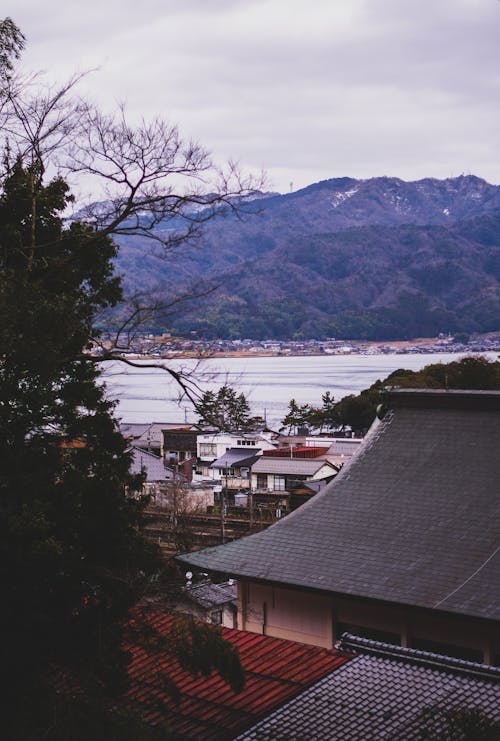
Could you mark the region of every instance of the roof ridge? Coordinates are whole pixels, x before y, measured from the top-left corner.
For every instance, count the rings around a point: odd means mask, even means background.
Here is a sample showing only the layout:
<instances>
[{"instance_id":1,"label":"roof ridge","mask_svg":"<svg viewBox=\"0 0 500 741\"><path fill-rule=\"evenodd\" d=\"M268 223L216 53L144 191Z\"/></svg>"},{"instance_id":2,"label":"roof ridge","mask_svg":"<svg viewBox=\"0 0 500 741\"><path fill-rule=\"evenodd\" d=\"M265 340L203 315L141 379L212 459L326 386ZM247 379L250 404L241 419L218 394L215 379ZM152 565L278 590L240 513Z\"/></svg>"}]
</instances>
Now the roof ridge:
<instances>
[{"instance_id":1,"label":"roof ridge","mask_svg":"<svg viewBox=\"0 0 500 741\"><path fill-rule=\"evenodd\" d=\"M344 632L337 646L340 650L351 651L360 654L364 653L420 665L436 669L446 670L500 682L500 667L491 666L422 650L390 644Z\"/></svg>"}]
</instances>

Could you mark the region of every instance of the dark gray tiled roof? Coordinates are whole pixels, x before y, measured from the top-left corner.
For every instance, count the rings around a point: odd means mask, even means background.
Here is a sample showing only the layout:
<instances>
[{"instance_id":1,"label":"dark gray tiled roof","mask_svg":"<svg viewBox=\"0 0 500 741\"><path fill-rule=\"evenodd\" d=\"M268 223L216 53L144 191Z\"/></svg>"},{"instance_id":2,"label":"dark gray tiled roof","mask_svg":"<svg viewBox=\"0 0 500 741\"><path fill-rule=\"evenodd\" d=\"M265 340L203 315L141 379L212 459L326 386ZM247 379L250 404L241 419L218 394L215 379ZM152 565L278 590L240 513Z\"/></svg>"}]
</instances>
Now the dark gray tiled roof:
<instances>
[{"instance_id":1,"label":"dark gray tiled roof","mask_svg":"<svg viewBox=\"0 0 500 741\"><path fill-rule=\"evenodd\" d=\"M334 481L303 506L263 532L227 544L179 557L196 567L229 574L336 593L347 594L500 620L500 392L393 391L388 397L389 411L350 463L345 465Z\"/></svg>"},{"instance_id":2,"label":"dark gray tiled roof","mask_svg":"<svg viewBox=\"0 0 500 741\"><path fill-rule=\"evenodd\" d=\"M316 493L326 486L326 480L322 479L316 480L312 479L307 481L299 482L298 484L299 488L304 488L309 490L312 492Z\"/></svg>"},{"instance_id":3,"label":"dark gray tiled roof","mask_svg":"<svg viewBox=\"0 0 500 741\"><path fill-rule=\"evenodd\" d=\"M211 464L210 468L224 468L232 466L236 464L242 466L248 465L249 466L257 460L259 456L256 454L260 449L254 449L250 451L246 448L238 449L240 448L231 448Z\"/></svg>"},{"instance_id":4,"label":"dark gray tiled roof","mask_svg":"<svg viewBox=\"0 0 500 741\"><path fill-rule=\"evenodd\" d=\"M357 453L359 449L359 447L362 443L362 439L352 438L353 439L348 438L344 439L338 439L333 442L330 446L328 453L328 455L342 455L351 456Z\"/></svg>"},{"instance_id":5,"label":"dark gray tiled roof","mask_svg":"<svg viewBox=\"0 0 500 741\"><path fill-rule=\"evenodd\" d=\"M158 482L173 478L173 472L168 469L164 466L162 458L146 451L136 447L132 447L133 459L131 467L131 472L135 474L141 473L142 469L145 469L147 482Z\"/></svg>"},{"instance_id":6,"label":"dark gray tiled roof","mask_svg":"<svg viewBox=\"0 0 500 741\"><path fill-rule=\"evenodd\" d=\"M262 456L252 467L252 473L270 473L295 475L313 475L328 463L324 458L304 459L297 458L279 457L275 458L268 456ZM334 472L332 467L332 474Z\"/></svg>"},{"instance_id":7,"label":"dark gray tiled roof","mask_svg":"<svg viewBox=\"0 0 500 741\"><path fill-rule=\"evenodd\" d=\"M405 661L405 649L396 649L385 644L377 644L387 648L386 655L361 655L346 663L238 737L242 741L302 741L306 739L337 741L357 740L370 741L380 739L395 741L411 741L424 738L421 732L426 723L432 723L433 730L438 730L443 720L443 711L480 709L492 721L500 722L500 670L464 662L461 671L445 658L412 650ZM362 641L355 640L355 649L363 650ZM433 709L432 720L426 720L426 714ZM432 733L427 738L437 737Z\"/></svg>"},{"instance_id":8,"label":"dark gray tiled roof","mask_svg":"<svg viewBox=\"0 0 500 741\"><path fill-rule=\"evenodd\" d=\"M221 606L230 603L235 603L237 598L237 586L235 582L227 582L219 584L214 584L211 582L205 582L193 585L185 589L186 595L193 601L203 607L209 609L213 607Z\"/></svg>"}]
</instances>

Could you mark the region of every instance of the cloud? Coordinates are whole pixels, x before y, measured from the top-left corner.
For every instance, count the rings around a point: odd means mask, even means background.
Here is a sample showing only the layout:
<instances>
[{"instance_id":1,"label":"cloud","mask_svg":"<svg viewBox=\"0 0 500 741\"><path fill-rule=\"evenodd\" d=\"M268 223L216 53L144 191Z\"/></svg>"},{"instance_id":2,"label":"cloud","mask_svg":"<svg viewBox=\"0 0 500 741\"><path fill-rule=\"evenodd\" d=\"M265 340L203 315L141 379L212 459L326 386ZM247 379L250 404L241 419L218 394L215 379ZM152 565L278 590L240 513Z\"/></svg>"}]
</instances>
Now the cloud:
<instances>
[{"instance_id":1,"label":"cloud","mask_svg":"<svg viewBox=\"0 0 500 741\"><path fill-rule=\"evenodd\" d=\"M125 100L133 116L159 114L178 122L187 135L196 137L221 159L232 156L250 167L266 167L276 186L285 190L292 179L297 186L336 175L371 176L391 173L410 180L427 175L443 177L469 170L494 182L500 181L496 127L500 112L500 3L492 0L336 0L186 0L182 4L168 0L146 0L140 6L130 0L67 5L60 2L43 7L31 0L23 0L9 13L28 35L27 65L47 68L52 76L67 77L74 70L99 66L100 70L85 81L84 90L106 108Z\"/></svg>"}]
</instances>

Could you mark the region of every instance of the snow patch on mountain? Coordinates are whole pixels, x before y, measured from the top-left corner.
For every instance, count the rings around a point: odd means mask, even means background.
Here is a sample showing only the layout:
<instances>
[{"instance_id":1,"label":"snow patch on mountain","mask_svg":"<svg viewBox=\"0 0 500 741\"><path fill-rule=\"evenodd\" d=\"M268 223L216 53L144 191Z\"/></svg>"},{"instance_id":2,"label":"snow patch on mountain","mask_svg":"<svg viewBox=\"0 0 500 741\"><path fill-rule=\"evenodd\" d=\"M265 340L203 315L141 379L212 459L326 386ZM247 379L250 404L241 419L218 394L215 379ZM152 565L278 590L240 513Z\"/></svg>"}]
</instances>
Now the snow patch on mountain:
<instances>
[{"instance_id":1,"label":"snow patch on mountain","mask_svg":"<svg viewBox=\"0 0 500 741\"><path fill-rule=\"evenodd\" d=\"M359 191L359 186L350 189L345 191L341 191L334 193L331 201L331 205L336 208L354 195Z\"/></svg>"}]
</instances>

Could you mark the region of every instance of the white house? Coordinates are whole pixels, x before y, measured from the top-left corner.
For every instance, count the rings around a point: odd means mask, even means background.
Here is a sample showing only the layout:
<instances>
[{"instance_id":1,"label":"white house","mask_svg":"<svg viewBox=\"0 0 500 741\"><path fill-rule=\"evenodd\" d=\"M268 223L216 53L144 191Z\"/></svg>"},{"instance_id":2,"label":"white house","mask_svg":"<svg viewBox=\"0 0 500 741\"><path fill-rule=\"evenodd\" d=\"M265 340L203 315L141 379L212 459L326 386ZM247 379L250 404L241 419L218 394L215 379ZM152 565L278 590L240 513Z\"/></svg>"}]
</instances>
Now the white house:
<instances>
[{"instance_id":1,"label":"white house","mask_svg":"<svg viewBox=\"0 0 500 741\"><path fill-rule=\"evenodd\" d=\"M222 458L229 450L239 449L243 453L247 452L249 457L256 454L260 455L263 450L271 450L275 448L274 433L266 432L242 432L238 433L220 432L212 432L199 435L197 439L197 452L198 464L196 474L196 480L214 478L214 469L210 468L211 464L218 459Z\"/></svg>"}]
</instances>

